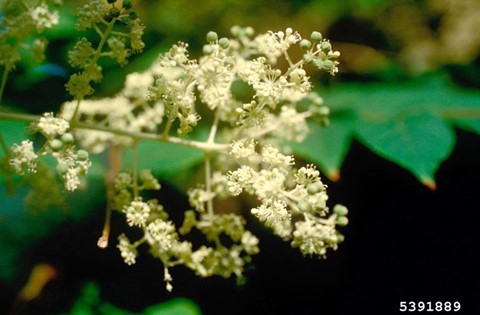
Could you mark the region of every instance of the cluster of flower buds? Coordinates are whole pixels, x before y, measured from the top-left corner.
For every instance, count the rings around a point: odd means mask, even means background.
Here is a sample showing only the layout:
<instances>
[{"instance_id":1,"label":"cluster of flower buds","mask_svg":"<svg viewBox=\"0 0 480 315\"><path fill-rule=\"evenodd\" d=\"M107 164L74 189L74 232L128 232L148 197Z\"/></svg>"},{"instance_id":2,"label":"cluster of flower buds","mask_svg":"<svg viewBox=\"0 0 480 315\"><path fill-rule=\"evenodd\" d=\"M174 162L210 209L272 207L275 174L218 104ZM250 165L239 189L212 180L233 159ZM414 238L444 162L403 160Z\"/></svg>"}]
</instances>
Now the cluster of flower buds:
<instances>
[{"instance_id":1,"label":"cluster of flower buds","mask_svg":"<svg viewBox=\"0 0 480 315\"><path fill-rule=\"evenodd\" d=\"M13 69L18 61L21 59L20 53L20 49L33 52L33 57L39 61L44 60L44 53L47 43L47 39L37 36L46 30L51 28L59 23L59 12L50 8L60 4L58 0L46 0L37 2L35 6L28 6L22 1L0 1L0 8L1 15L0 20L0 66L4 66L7 72ZM30 40L33 36L35 40Z\"/></svg>"},{"instance_id":2,"label":"cluster of flower buds","mask_svg":"<svg viewBox=\"0 0 480 315\"><path fill-rule=\"evenodd\" d=\"M32 125L32 129L40 133L45 137L46 141L40 151L35 154L33 143L29 140L22 141L21 145L14 144L11 149L12 155L9 162L12 167L20 174L24 174L25 170L32 172L36 172L37 162L39 156L51 155L57 162L57 170L64 182L66 191L73 191L77 189L81 183L81 177L87 173L91 165L88 152L82 149L76 149L74 136L68 131L70 127L69 123L65 119L56 117L51 113L45 113L38 121Z\"/></svg>"},{"instance_id":3,"label":"cluster of flower buds","mask_svg":"<svg viewBox=\"0 0 480 315\"><path fill-rule=\"evenodd\" d=\"M96 48L85 36L78 41L68 55L70 64L80 70L80 72L72 75L66 86L67 89L75 99L80 100L94 92L90 82L100 82L102 79L102 68L98 63L98 59L102 56L106 56L115 60L122 66L127 64L129 55L140 52L144 49L144 44L141 38L143 34L144 26L138 18L136 12L132 7L131 1L123 1L120 10L115 4L116 1L109 1L106 3L101 0L92 0L79 9L78 15L77 26L78 30L94 29L100 37L99 45ZM113 29L116 24L122 24L127 31L119 30L113 35ZM109 48L104 48L105 42Z\"/></svg>"},{"instance_id":4,"label":"cluster of flower buds","mask_svg":"<svg viewBox=\"0 0 480 315\"><path fill-rule=\"evenodd\" d=\"M159 200L142 198L144 190L160 190L160 184L148 169L137 174L137 158L132 171L119 173L112 186L108 208L123 212L128 226L142 233L133 243L125 233L120 235L117 246L126 264L135 264L141 244L147 245L151 254L162 262L167 290L172 290L172 277L168 269L179 264L191 268L200 278L215 275L242 279L245 266L258 251L259 240L246 228L246 220L240 215L226 211L215 212L214 200L246 194L256 197L258 202L249 212L268 228L306 255L325 257L328 248L335 250L344 237L335 228L348 224L347 209L340 205L335 206L332 213L327 205L328 195L319 172L313 165L297 166L292 155L284 154L286 141L303 141L309 132L307 119L315 116L326 122L328 112L320 97L312 92L312 84L305 68L309 65L333 75L337 72L339 53L332 50L332 45L317 32L313 32L308 40L292 29L256 35L251 27L232 27L232 38L220 37L214 31L207 34L202 56L196 60L189 57L188 44L180 42L174 45L144 73L133 73L127 76L125 88L117 96L96 100L83 100L94 92L91 83L102 81L102 69L97 60L106 55L123 67L131 54L141 51L144 45L141 39L144 27L129 1L92 0L78 11L78 30L93 29L100 37L97 45L86 38L80 38L69 53L69 62L80 71L72 75L66 87L75 100L63 104L61 118L47 112L33 126L47 140L37 152L29 139L12 146L9 165L20 174L36 171L38 157L50 154L57 162L57 171L63 180L67 191L76 190L91 164L88 152L99 153L110 145L129 146L143 139L157 140L190 146L205 151L205 182L187 191L191 209L186 211L183 223L178 229ZM43 5L29 13L36 29L41 30L56 23L55 15ZM211 128L206 141L192 140L186 136L196 129L201 120ZM205 236L206 243L199 246L180 238L196 229ZM288 52L295 46L304 51L303 57L294 62ZM280 57L285 59L286 67L278 66ZM76 143L85 149L77 149Z\"/></svg>"}]
</instances>

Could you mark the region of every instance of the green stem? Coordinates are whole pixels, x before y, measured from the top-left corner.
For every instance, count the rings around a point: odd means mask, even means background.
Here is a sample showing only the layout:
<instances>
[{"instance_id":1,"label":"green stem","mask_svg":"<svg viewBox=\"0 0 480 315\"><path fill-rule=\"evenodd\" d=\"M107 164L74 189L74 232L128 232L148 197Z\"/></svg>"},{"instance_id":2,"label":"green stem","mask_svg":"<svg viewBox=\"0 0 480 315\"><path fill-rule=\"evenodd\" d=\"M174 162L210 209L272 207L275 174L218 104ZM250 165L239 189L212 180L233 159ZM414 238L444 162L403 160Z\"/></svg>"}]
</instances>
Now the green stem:
<instances>
[{"instance_id":1,"label":"green stem","mask_svg":"<svg viewBox=\"0 0 480 315\"><path fill-rule=\"evenodd\" d=\"M129 137L135 140L145 140L163 142L171 143L194 148L204 151L214 151L219 152L226 151L228 147L228 144L214 143L210 143L198 141L175 137L169 137L166 139L161 135L151 133L139 132L134 132L118 129L113 129L108 127L80 122L74 125L76 129L100 131L111 133L116 135ZM27 122L35 122L41 117L37 115L15 113L9 113L0 111L0 120L9 120Z\"/></svg>"},{"instance_id":2,"label":"green stem","mask_svg":"<svg viewBox=\"0 0 480 315\"><path fill-rule=\"evenodd\" d=\"M139 196L138 174L138 141L134 139L133 150L133 162L132 160L133 166L132 165L133 170L133 185L134 197L136 200Z\"/></svg>"},{"instance_id":3,"label":"green stem","mask_svg":"<svg viewBox=\"0 0 480 315\"><path fill-rule=\"evenodd\" d=\"M283 53L285 58L287 61L289 65L289 67L293 67L294 65L287 51L283 51L285 52Z\"/></svg>"},{"instance_id":4,"label":"green stem","mask_svg":"<svg viewBox=\"0 0 480 315\"><path fill-rule=\"evenodd\" d=\"M81 100L82 99L78 99L75 108L74 112L71 119L70 118L70 123L73 129L74 127L75 129L77 122L78 124L78 114L80 106Z\"/></svg>"},{"instance_id":5,"label":"green stem","mask_svg":"<svg viewBox=\"0 0 480 315\"><path fill-rule=\"evenodd\" d=\"M108 247L110 230L111 222L111 218L113 205L115 194L114 182L121 167L121 147L113 145L109 147L109 158L108 171L106 175L105 179L107 198L107 203L106 208L105 219L102 234L97 243L98 247L103 249Z\"/></svg>"},{"instance_id":6,"label":"green stem","mask_svg":"<svg viewBox=\"0 0 480 315\"><path fill-rule=\"evenodd\" d=\"M168 140L169 138L169 134L171 127L173 123L173 120L168 119L167 122L167 123L161 135L162 139Z\"/></svg>"},{"instance_id":7,"label":"green stem","mask_svg":"<svg viewBox=\"0 0 480 315\"><path fill-rule=\"evenodd\" d=\"M210 154L209 152L205 152L205 183L207 194L209 197L207 201L207 208L208 214L212 215L214 214L213 205L213 199L210 197L212 189L211 186L211 167Z\"/></svg>"},{"instance_id":8,"label":"green stem","mask_svg":"<svg viewBox=\"0 0 480 315\"><path fill-rule=\"evenodd\" d=\"M146 242L146 238L144 237L140 239L131 245L134 246L132 247L136 248Z\"/></svg>"},{"instance_id":9,"label":"green stem","mask_svg":"<svg viewBox=\"0 0 480 315\"><path fill-rule=\"evenodd\" d=\"M112 30L114 25L117 20L115 17L111 22L109 22L104 32L103 31L103 36L101 36L101 39L99 44L96 50L92 59L93 63L97 63L98 59L99 59L104 46Z\"/></svg>"},{"instance_id":10,"label":"green stem","mask_svg":"<svg viewBox=\"0 0 480 315\"><path fill-rule=\"evenodd\" d=\"M6 85L6 84L10 70L10 68L6 66L3 72L1 81L0 86L0 102L2 101L3 95Z\"/></svg>"},{"instance_id":11,"label":"green stem","mask_svg":"<svg viewBox=\"0 0 480 315\"><path fill-rule=\"evenodd\" d=\"M111 34L117 36L129 38L130 36L131 35L122 32L116 31L112 31Z\"/></svg>"},{"instance_id":12,"label":"green stem","mask_svg":"<svg viewBox=\"0 0 480 315\"><path fill-rule=\"evenodd\" d=\"M94 28L101 38L99 43L93 55L91 62L91 64L97 64L98 59L102 56L102 51L111 31L112 31L114 25L117 20L118 19L114 18L108 23L104 32L102 33L100 29L96 26ZM76 125L78 121L78 114L80 106L82 99L78 99L77 102L74 112L74 113L70 121L72 125Z\"/></svg>"},{"instance_id":13,"label":"green stem","mask_svg":"<svg viewBox=\"0 0 480 315\"><path fill-rule=\"evenodd\" d=\"M215 137L218 127L219 120L219 116L218 112L215 112L214 120L212 124L211 128L207 142L208 143L212 144L216 142L214 142Z\"/></svg>"},{"instance_id":14,"label":"green stem","mask_svg":"<svg viewBox=\"0 0 480 315\"><path fill-rule=\"evenodd\" d=\"M209 151L205 151L205 178L206 192L209 197L207 201L207 210L210 215L214 215L213 204L213 200L210 196L212 192L211 175L212 177L211 170L211 156ZM219 119L219 115L217 111L216 111L207 142L207 144L214 144L215 137L218 127Z\"/></svg>"},{"instance_id":15,"label":"green stem","mask_svg":"<svg viewBox=\"0 0 480 315\"><path fill-rule=\"evenodd\" d=\"M2 134L0 132L0 146L4 152L6 157L10 156L10 150L4 139Z\"/></svg>"}]
</instances>

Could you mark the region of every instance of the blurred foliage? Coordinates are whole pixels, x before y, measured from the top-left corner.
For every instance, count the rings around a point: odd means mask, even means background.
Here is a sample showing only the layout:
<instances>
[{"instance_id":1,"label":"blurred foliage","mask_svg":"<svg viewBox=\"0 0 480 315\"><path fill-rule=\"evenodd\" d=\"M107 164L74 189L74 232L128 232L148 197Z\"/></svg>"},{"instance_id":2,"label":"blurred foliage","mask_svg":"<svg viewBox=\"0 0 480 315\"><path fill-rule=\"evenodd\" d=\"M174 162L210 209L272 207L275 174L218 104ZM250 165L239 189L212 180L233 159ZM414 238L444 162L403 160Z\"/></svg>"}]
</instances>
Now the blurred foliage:
<instances>
[{"instance_id":1,"label":"blurred foliage","mask_svg":"<svg viewBox=\"0 0 480 315\"><path fill-rule=\"evenodd\" d=\"M71 315L200 315L201 312L197 305L190 300L182 298L177 298L161 304L151 306L147 308L142 312L129 312L121 309L101 300L99 287L94 283L87 283L85 286L81 295L77 300L69 313Z\"/></svg>"},{"instance_id":2,"label":"blurred foliage","mask_svg":"<svg viewBox=\"0 0 480 315\"><path fill-rule=\"evenodd\" d=\"M435 74L400 83L380 83L370 84L360 83L337 86L323 93L326 102L331 108L331 125L327 128L311 126L313 131L310 137L304 142L295 146L297 153L318 164L324 169L328 176L334 179L338 178L341 165L348 151L352 139L356 138L376 153L411 171L416 177L431 188L435 186L434 174L440 163L448 157L454 146L455 140L454 125L480 133L480 91L461 89L452 85L445 76Z\"/></svg>"},{"instance_id":3,"label":"blurred foliage","mask_svg":"<svg viewBox=\"0 0 480 315\"><path fill-rule=\"evenodd\" d=\"M460 127L480 134L480 21L480 2L476 0L403 0L399 1L327 0L282 1L272 0L209 0L193 3L187 0L167 0L163 1L133 0L140 17L146 25L146 51L120 70L111 65L105 65L105 79L99 88L100 94L109 95L119 90L127 73L146 69L159 53L178 40L189 42L193 56L198 55L206 33L211 30L227 36L232 25L250 25L260 32L292 27L305 36L315 29L332 39L333 47L342 53L339 75L332 79L321 76L315 77L318 86L325 84L328 88L316 88L332 111L329 128L311 124L312 134L303 144L293 146L295 151L307 160L317 163L330 179L338 179L352 140L357 139L377 154L409 170L425 184L435 188L435 173L439 166L450 154L455 144L454 127ZM28 262L20 263L20 253L25 253L30 246L68 220L81 220L91 213L96 203L103 203L104 193L102 188L104 168L100 166L91 172L88 192L77 193L70 197L71 209L67 212L60 208L33 214L22 210L28 187L19 185L17 177L2 179L1 183L9 187L18 186L15 197L7 197L5 188L0 193L0 280L14 280L17 272ZM72 71L66 59L66 52L81 35L74 29L74 9L83 4L83 0L65 1L59 25L47 33L49 44L46 63L39 65L26 58L12 74L1 107L35 113L56 110L66 98L64 85ZM198 152L156 143L145 143L140 146L142 168L151 168L168 182L178 184L181 172L194 166L202 159ZM23 139L26 131L25 125L1 121L0 129L8 146ZM71 314L94 314L86 296L88 291ZM110 310L107 314L129 314L118 310L114 313L112 305L100 304ZM127 150L124 161L131 159ZM97 291L93 285L85 290ZM145 310L144 314L158 314ZM103 155L97 161L107 160ZM190 306L190 314L196 314Z\"/></svg>"},{"instance_id":4,"label":"blurred foliage","mask_svg":"<svg viewBox=\"0 0 480 315\"><path fill-rule=\"evenodd\" d=\"M347 154L352 137L360 140L376 153L406 168L425 183L434 184L434 174L440 163L448 157L454 145L454 137L446 122L455 122L454 126L473 127L479 124L480 97L466 88L479 88L480 48L479 22L480 6L478 1L466 0L456 3L447 0L399 1L394 2L383 0L370 1L350 0L339 4L330 0L278 1L229 0L225 1L209 0L195 5L194 10L190 1L152 1L136 0L134 4L147 27L145 52L124 68L107 70L100 94L110 94L121 89L126 72L145 70L162 50L179 40L188 42L193 55L198 54L205 34L212 29L221 34L228 34L231 25L250 25L258 31L277 30L290 26L307 35L314 29L325 33L332 41L334 47L342 53L340 73L333 79L318 75L315 79L332 87L326 91L319 89L320 94L325 97L327 106L334 108L329 129L319 131L317 126L312 126L314 133L307 143L301 146L300 154L308 147L306 158L319 163L330 178L338 178L342 160ZM16 78L18 86L34 88L50 77L64 77L70 70L64 58L65 52L72 45L71 38L75 35L73 12L83 1L76 0L66 3L60 25L49 33L49 38L58 53L50 49L50 63L40 66L25 65L25 72ZM436 124L430 119L430 126L424 120L420 129L411 125L412 107L418 107L417 114L426 113L435 117ZM467 101L470 107L468 114L463 110L459 117L453 113L447 118L437 112L448 106L464 106ZM398 157L398 150L387 148L388 136L404 139L396 142L399 147L407 145L409 153ZM402 137L398 128L382 140L373 137L401 123L411 127ZM443 81L444 87L453 91L445 98L436 96L443 87L424 84L424 80ZM381 124L364 120L366 111L375 112L386 120ZM436 148L417 151L417 145L434 144ZM193 161L191 154L185 154L186 166ZM438 131L438 137L446 141L432 141ZM464 86L465 90L456 89L453 85ZM397 113L408 107L407 114ZM369 82L361 86L358 82ZM322 146L318 150L313 145ZM337 108L342 110L339 116Z\"/></svg>"}]
</instances>

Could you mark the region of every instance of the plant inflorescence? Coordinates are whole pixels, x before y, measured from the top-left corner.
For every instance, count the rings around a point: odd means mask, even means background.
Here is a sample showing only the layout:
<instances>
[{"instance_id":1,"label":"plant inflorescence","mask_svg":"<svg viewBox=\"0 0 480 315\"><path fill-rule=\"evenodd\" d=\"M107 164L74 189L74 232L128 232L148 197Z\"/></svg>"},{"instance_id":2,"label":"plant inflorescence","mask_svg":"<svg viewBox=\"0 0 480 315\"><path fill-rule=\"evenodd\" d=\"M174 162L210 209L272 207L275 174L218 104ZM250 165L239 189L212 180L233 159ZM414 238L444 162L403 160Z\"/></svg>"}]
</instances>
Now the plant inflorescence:
<instances>
[{"instance_id":1,"label":"plant inflorescence","mask_svg":"<svg viewBox=\"0 0 480 315\"><path fill-rule=\"evenodd\" d=\"M0 118L32 120L32 131L40 134L43 139L38 148L30 139L9 147L3 146L10 171L34 177L38 173L48 173L51 179L60 178L66 191L73 191L81 187L92 163L89 156L109 150L118 153L123 147L133 150L133 168L125 171L116 163L111 164L107 179L107 213L105 227L98 243L100 247L108 246L111 210L122 212L129 226L139 231L141 236L133 239L128 231L118 236L118 248L126 264L136 263L140 246L147 246L151 254L162 262L167 290L172 290L170 268L181 264L191 269L200 277L215 276L242 278L245 266L259 250L257 237L247 229L245 217L226 209L216 210L216 200L235 197L243 194L253 196L257 201L249 212L277 235L308 256L325 257L328 249L336 249L343 237L336 228L348 224L346 207L337 204L332 211L327 205L327 188L314 165L298 165L288 150L288 142L304 140L309 130L307 120L312 118L324 123L328 118L328 109L317 94L311 92L312 84L306 70L311 68L335 75L339 54L319 32L313 32L308 39L291 29L255 35L253 28L235 26L231 28L232 38L220 37L214 31L207 34L202 56L196 59L190 57L188 44L181 42L174 45L145 72L128 74L123 91L108 98L86 98L94 93L94 84L103 79L99 58L111 58L123 67L131 54L140 52L144 47L141 37L144 27L129 1L124 0L122 6L116 6L114 1L91 0L78 11L78 30L93 29L99 36L96 44L84 37L80 38L68 54L70 64L78 70L65 86L74 99L64 103L59 113L45 113L40 117L0 112ZM159 199L149 198L148 191L162 189L152 170L138 170L138 143L144 140L166 142L201 150L204 155L204 182L190 188L187 193L191 209L185 209L183 225L176 227ZM1 23L6 30L0 34L10 40L0 42L0 63L4 68L4 78L14 68L21 42L35 33L58 23L58 13L49 10L52 1L39 1L31 7L6 1L1 11L19 10L29 22L27 30L5 16ZM195 244L184 237L195 229L205 236L206 242L202 245ZM56 165L53 170L42 166L41 157L52 156ZM300 60L292 60L291 50L302 51ZM202 139L201 132L207 125L208 131ZM239 93L235 86L240 86L247 93ZM280 60L287 65L283 67L278 65Z\"/></svg>"}]
</instances>

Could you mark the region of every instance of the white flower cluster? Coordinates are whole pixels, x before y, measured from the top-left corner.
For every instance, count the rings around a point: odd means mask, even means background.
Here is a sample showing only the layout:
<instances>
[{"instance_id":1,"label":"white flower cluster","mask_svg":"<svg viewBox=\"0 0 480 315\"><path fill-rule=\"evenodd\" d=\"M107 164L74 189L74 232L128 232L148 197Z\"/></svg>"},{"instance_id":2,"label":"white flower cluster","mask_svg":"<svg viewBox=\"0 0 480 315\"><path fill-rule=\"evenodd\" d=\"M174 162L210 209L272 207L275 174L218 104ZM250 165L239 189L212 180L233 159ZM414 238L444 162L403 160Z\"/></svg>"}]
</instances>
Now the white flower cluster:
<instances>
[{"instance_id":1,"label":"white flower cluster","mask_svg":"<svg viewBox=\"0 0 480 315\"><path fill-rule=\"evenodd\" d=\"M66 120L61 118L55 117L53 113L44 113L42 117L38 120L37 126L38 130L49 140L53 139L54 137L58 135L60 136L66 133L69 128L69 124Z\"/></svg>"},{"instance_id":2,"label":"white flower cluster","mask_svg":"<svg viewBox=\"0 0 480 315\"><path fill-rule=\"evenodd\" d=\"M195 250L189 241L181 241L174 223L168 219L168 215L155 199L145 202L139 197L132 199L135 195L135 186L142 190L158 187L152 183L147 185L143 180L148 177L151 181L150 172L141 172L140 179L141 183L137 183L133 177L126 173L120 173L115 180L116 198L114 205L118 209L121 205L128 224L142 229L143 237L133 243L123 234L118 238L118 247L125 262L129 265L135 264L138 254L137 247L144 243L148 244L151 254L161 260L165 267L165 274L164 278L167 290L172 290L172 277L167 268L182 264L195 271L198 276L205 277L215 275L229 277L233 274L240 278L243 273L244 265L250 260L250 256L258 253L258 240L251 232L244 230L245 221L242 217L232 214L221 215L209 214L202 212L198 219L195 211L187 211L183 225L179 230L181 234L188 234L194 227L204 234L215 246L211 247L204 245ZM224 244L224 236L228 237L231 241Z\"/></svg>"},{"instance_id":3,"label":"white flower cluster","mask_svg":"<svg viewBox=\"0 0 480 315\"><path fill-rule=\"evenodd\" d=\"M30 9L30 14L33 21L38 31L41 32L52 27L53 26L59 24L59 15L58 11L50 12L48 6L44 3L40 4L42 5Z\"/></svg>"},{"instance_id":4,"label":"white flower cluster","mask_svg":"<svg viewBox=\"0 0 480 315\"><path fill-rule=\"evenodd\" d=\"M135 226L144 227L149 216L151 211L150 206L146 203L140 200L133 200L123 211L126 215L127 223L131 226Z\"/></svg>"},{"instance_id":5,"label":"white flower cluster","mask_svg":"<svg viewBox=\"0 0 480 315\"><path fill-rule=\"evenodd\" d=\"M81 177L87 173L91 165L89 158L88 152L84 150L76 150L74 142L75 142L74 136L68 132L70 128L69 122L62 118L55 117L53 113L44 113L42 117L37 122L33 124L33 129L39 132L46 138L46 143L38 153L34 153L33 144L30 140L23 141L21 145L14 144L11 149L12 155L9 162L16 172L23 175L26 169L31 172L36 172L37 160L39 156L51 155L57 162L57 170L64 182L65 189L68 191L73 191L77 189L81 183Z\"/></svg>"},{"instance_id":6,"label":"white flower cluster","mask_svg":"<svg viewBox=\"0 0 480 315\"><path fill-rule=\"evenodd\" d=\"M146 243L150 248L150 253L165 264L164 278L168 290L172 289L172 278L168 268L181 264L193 270L201 277L216 275L242 277L245 265L258 250L258 239L245 228L246 220L235 214L217 214L214 210L215 199L247 193L256 197L259 202L250 212L283 239L288 240L304 254L324 257L328 248L335 249L342 238L335 228L347 224L346 207L331 214L326 204L328 197L319 173L314 166L296 168L294 157L281 152L282 141L302 141L308 134L307 118L314 116L325 118L328 113L319 97L311 94L312 85L305 69L307 64L332 74L338 72L336 59L339 55L318 32L313 32L309 41L290 28L282 32L270 32L255 37L251 28L233 27L234 39L220 38L213 32L209 32L202 56L197 59L190 59L187 44L181 42L174 45L146 72L128 75L124 90L113 98L83 102L78 115L80 122L120 131L111 133L93 130L76 130L80 142L94 152L101 152L107 144L130 145L133 141L127 133L149 132L162 140L186 144L205 150L205 182L188 190L188 199L193 210L186 211L183 225L177 229L157 200L142 201L139 191L161 188L150 172L140 174L120 173L115 181L114 208L125 213L127 224L143 231L143 237L132 243L124 235L120 236L118 248L127 264L133 264L137 255L137 247ZM197 126L201 118L212 124L208 140L204 142L174 138L172 132L184 137ZM191 242L180 239L181 235L189 234L194 228L204 234L208 243L195 248ZM289 49L297 44L304 52L303 59L293 62L289 54ZM75 103L66 103L63 107L63 117L72 117L76 107ZM285 58L288 65L285 70L276 66L279 58ZM301 100L307 105L301 112L297 105ZM202 118L200 113L213 113ZM219 168L212 173L211 166Z\"/></svg>"},{"instance_id":7,"label":"white flower cluster","mask_svg":"<svg viewBox=\"0 0 480 315\"><path fill-rule=\"evenodd\" d=\"M118 242L117 248L119 248L121 255L124 260L126 264L130 265L135 264L138 253L135 246L131 244L128 238L123 234L121 234L118 238L119 244Z\"/></svg>"},{"instance_id":8,"label":"white flower cluster","mask_svg":"<svg viewBox=\"0 0 480 315\"><path fill-rule=\"evenodd\" d=\"M295 105L302 99L307 99L312 86L304 68L309 63L332 74L336 72L338 62L334 61L340 54L332 51L330 43L318 37L317 32L312 33L312 43L289 28L284 32L270 32L253 38L253 30L235 27L231 30L236 39L219 38L213 31L207 36L208 44L203 47L204 55L197 60L190 59L187 44L181 42L175 45L166 53L160 56L157 62L149 69L142 73L133 73L127 76L125 87L119 94L111 98L83 101L79 113L81 121L112 129L133 132L157 132L165 120L163 135L167 138L176 121L177 133L182 136L191 132L198 124L201 117L196 107L203 105L215 112L221 122L225 122L232 127L220 131L229 134L234 133L234 137L246 137L257 138L266 133L283 139L301 141L306 137L308 130L306 119L317 112L318 103L311 102L312 107L304 112L298 112ZM108 142L127 146L132 144L131 138L94 130L77 130L76 135L82 145L95 153L102 152ZM303 60L293 63L288 54L289 47L300 44L306 52ZM253 99L247 100L236 94L235 84L247 84L253 91ZM76 102L69 102L63 105L62 115L68 119L72 117L77 106ZM285 71L274 66L279 56L284 56L289 63L289 68ZM301 45L306 41L311 45L307 48Z\"/></svg>"},{"instance_id":9,"label":"white flower cluster","mask_svg":"<svg viewBox=\"0 0 480 315\"><path fill-rule=\"evenodd\" d=\"M36 170L38 155L34 153L33 143L29 140L24 140L20 145L14 144L11 149L11 157L9 163L15 170L18 174L23 175L25 171L32 172L36 172Z\"/></svg>"},{"instance_id":10,"label":"white flower cluster","mask_svg":"<svg viewBox=\"0 0 480 315\"><path fill-rule=\"evenodd\" d=\"M126 88L119 94L111 98L105 98L97 100L83 100L80 109L80 116L83 122L97 125L115 130L123 130L133 132L154 132L161 123L164 115L164 106L159 102L151 103L146 100L147 87L153 80L153 76L142 74L135 73L127 75ZM82 146L86 148L94 154L103 152L108 144L128 146L132 144L132 138L121 136L108 132L93 130L79 129L75 131L76 137ZM62 116L69 120L73 117L77 105L77 101L65 102L62 109Z\"/></svg>"},{"instance_id":11,"label":"white flower cluster","mask_svg":"<svg viewBox=\"0 0 480 315\"><path fill-rule=\"evenodd\" d=\"M312 164L295 170L293 157L284 155L270 145L264 145L259 153L255 152L253 146L253 141L249 140L244 142L233 142L229 153L242 165L234 171L230 171L227 175L227 184L231 195L238 195L244 191L257 197L261 205L252 209L251 213L267 226L273 228L274 233L285 239L293 239L292 246L299 247L303 254L324 256L327 248L336 249L340 234L335 230L338 214L329 215L326 203L328 196L326 192L326 187L321 181L319 172Z\"/></svg>"}]
</instances>

